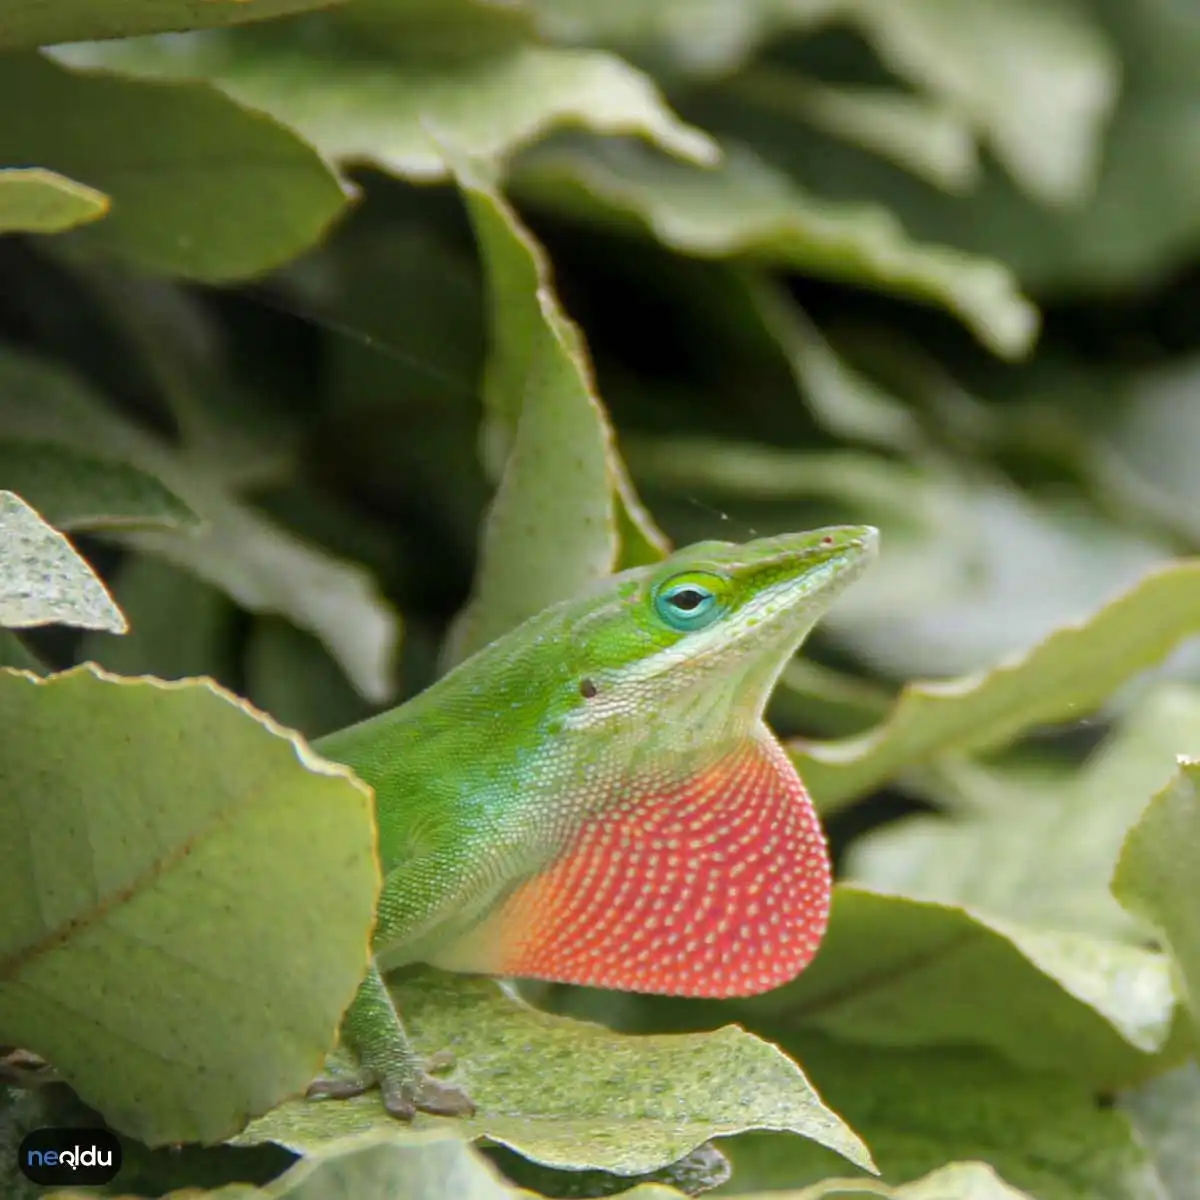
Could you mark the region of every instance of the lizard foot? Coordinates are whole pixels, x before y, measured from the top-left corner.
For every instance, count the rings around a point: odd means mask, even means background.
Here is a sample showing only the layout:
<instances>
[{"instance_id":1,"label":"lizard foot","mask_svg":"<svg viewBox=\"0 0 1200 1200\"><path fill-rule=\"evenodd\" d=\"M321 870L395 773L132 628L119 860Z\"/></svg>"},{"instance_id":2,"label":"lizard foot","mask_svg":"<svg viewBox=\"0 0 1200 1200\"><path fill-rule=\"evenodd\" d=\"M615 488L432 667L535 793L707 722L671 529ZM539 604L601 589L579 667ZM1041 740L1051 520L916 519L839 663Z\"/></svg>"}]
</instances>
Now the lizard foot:
<instances>
[{"instance_id":1,"label":"lizard foot","mask_svg":"<svg viewBox=\"0 0 1200 1200\"><path fill-rule=\"evenodd\" d=\"M427 1073L431 1070L445 1070L454 1065L454 1056L447 1051L434 1055L414 1077L386 1078L365 1070L346 1076L317 1078L308 1088L306 1096L311 1099L337 1098L342 1099L358 1095L376 1086L380 1088L385 1109L400 1120L411 1121L417 1111L446 1116L469 1116L474 1114L476 1106L467 1093L459 1087L436 1080Z\"/></svg>"}]
</instances>

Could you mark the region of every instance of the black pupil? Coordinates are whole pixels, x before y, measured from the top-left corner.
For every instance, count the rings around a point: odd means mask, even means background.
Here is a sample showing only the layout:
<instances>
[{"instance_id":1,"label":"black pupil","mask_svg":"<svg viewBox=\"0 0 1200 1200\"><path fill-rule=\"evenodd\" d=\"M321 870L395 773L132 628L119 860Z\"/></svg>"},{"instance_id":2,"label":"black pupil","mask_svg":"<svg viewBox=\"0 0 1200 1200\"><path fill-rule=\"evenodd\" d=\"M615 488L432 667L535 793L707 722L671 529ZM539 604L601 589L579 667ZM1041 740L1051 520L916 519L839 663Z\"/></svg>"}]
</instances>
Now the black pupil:
<instances>
[{"instance_id":1,"label":"black pupil","mask_svg":"<svg viewBox=\"0 0 1200 1200\"><path fill-rule=\"evenodd\" d=\"M685 588L671 595L671 602L674 607L686 612L690 612L698 608L705 598L705 594L697 589L691 588Z\"/></svg>"}]
</instances>

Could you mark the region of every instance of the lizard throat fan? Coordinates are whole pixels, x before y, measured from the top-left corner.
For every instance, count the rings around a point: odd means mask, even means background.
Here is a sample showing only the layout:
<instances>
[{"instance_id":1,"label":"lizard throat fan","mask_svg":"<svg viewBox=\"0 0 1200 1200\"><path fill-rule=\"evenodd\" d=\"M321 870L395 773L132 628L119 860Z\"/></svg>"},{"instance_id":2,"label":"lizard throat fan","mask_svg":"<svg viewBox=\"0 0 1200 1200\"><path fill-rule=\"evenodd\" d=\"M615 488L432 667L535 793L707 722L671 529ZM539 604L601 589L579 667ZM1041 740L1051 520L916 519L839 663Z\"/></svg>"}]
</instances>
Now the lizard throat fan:
<instances>
[{"instance_id":1,"label":"lizard throat fan","mask_svg":"<svg viewBox=\"0 0 1200 1200\"><path fill-rule=\"evenodd\" d=\"M705 543L625 595L631 605L648 595L653 612L669 630L645 653L591 672L595 681L567 723L577 736L605 732L608 763L593 757L573 762L577 792L569 803L575 814L544 867L523 879L471 929L430 956L431 963L450 969L676 995L721 997L759 993L789 981L813 959L825 930L830 908L831 871L826 843L811 802L791 762L762 720L763 707L780 672L831 597L863 569L876 550L873 529L834 529L734 546ZM593 623L590 646L603 645L602 617L590 612L580 624Z\"/></svg>"}]
</instances>

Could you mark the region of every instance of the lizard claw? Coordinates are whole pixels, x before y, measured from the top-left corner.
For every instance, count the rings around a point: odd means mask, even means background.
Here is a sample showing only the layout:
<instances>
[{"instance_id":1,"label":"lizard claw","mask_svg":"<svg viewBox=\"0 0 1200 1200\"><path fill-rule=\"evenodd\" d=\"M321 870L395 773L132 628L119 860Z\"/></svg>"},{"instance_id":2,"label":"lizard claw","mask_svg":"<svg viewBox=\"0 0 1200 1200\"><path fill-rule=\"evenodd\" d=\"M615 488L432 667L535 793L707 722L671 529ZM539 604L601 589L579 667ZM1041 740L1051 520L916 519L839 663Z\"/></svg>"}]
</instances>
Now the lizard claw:
<instances>
[{"instance_id":1,"label":"lizard claw","mask_svg":"<svg viewBox=\"0 0 1200 1200\"><path fill-rule=\"evenodd\" d=\"M411 1122L417 1111L446 1116L471 1116L477 1109L467 1093L457 1086L441 1082L431 1077L427 1071L449 1069L454 1063L454 1056L449 1052L440 1052L429 1059L424 1070L409 1078L386 1078L365 1070L346 1076L317 1078L309 1087L305 1095L310 1099L349 1098L379 1086L385 1109L399 1119Z\"/></svg>"},{"instance_id":2,"label":"lizard claw","mask_svg":"<svg viewBox=\"0 0 1200 1200\"><path fill-rule=\"evenodd\" d=\"M437 1081L423 1071L416 1079L399 1083L381 1082L384 1106L393 1115L403 1120L411 1120L417 1111L444 1116L472 1116L476 1110L476 1106L467 1093L457 1086Z\"/></svg>"}]
</instances>

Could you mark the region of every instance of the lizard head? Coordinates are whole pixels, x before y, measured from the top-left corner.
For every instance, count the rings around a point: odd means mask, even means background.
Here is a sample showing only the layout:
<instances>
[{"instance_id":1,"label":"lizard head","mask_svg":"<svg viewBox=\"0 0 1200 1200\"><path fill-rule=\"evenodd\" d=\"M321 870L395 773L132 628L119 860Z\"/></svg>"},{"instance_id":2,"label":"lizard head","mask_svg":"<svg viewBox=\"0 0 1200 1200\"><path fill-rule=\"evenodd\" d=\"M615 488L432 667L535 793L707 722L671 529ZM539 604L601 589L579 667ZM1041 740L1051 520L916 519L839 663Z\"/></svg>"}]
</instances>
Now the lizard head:
<instances>
[{"instance_id":1,"label":"lizard head","mask_svg":"<svg viewBox=\"0 0 1200 1200\"><path fill-rule=\"evenodd\" d=\"M864 571L877 552L878 533L870 526L842 526L764 538L746 543L704 542L688 546L661 563L626 571L606 581L603 601L596 596L565 629L574 647L570 657L578 675L581 700L567 721L577 727L591 727L628 716L652 702L658 714L689 718L741 716L757 722L780 672L836 596Z\"/></svg>"}]
</instances>

